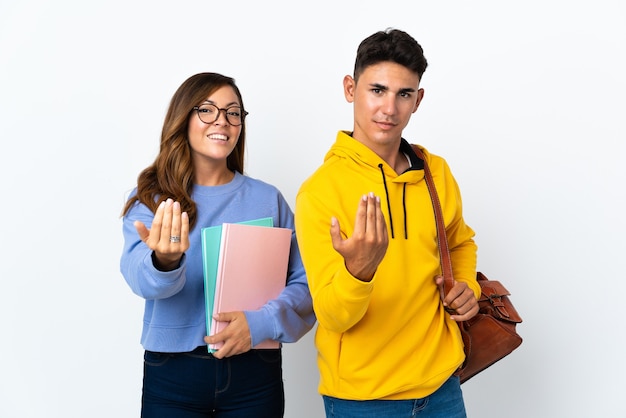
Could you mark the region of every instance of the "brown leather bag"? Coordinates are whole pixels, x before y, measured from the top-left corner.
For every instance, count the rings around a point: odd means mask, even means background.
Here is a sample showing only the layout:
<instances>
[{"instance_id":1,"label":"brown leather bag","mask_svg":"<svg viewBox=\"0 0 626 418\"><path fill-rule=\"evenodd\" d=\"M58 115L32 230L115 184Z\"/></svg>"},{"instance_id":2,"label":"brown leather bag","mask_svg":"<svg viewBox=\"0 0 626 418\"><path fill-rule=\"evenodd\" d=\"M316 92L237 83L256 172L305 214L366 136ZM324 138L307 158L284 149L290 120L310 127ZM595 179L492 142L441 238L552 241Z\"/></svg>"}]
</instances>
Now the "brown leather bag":
<instances>
[{"instance_id":1,"label":"brown leather bag","mask_svg":"<svg viewBox=\"0 0 626 418\"><path fill-rule=\"evenodd\" d=\"M455 374L459 376L461 384L508 355L522 343L522 339L516 331L516 324L523 322L509 298L510 294L506 288L498 281L490 280L481 272L477 272L477 280L481 288L481 294L478 301L479 307L479 313L468 321L458 323L464 343L465 361ZM420 159L424 160L425 179L432 199L438 234L438 243L444 284L441 289L441 299L445 296L454 284L453 274L441 206L430 170L423 154L415 144L413 148Z\"/></svg>"},{"instance_id":2,"label":"brown leather bag","mask_svg":"<svg viewBox=\"0 0 626 418\"><path fill-rule=\"evenodd\" d=\"M500 282L487 279L481 272L477 272L477 280L481 287L481 295L478 301L479 305L479 313L469 320L459 323L460 328L463 339L466 358L463 364L456 374L460 376L461 384L501 359L508 355L522 343L522 339L516 331L516 324L523 322L509 298L509 293ZM449 281L445 289L452 288Z\"/></svg>"}]
</instances>

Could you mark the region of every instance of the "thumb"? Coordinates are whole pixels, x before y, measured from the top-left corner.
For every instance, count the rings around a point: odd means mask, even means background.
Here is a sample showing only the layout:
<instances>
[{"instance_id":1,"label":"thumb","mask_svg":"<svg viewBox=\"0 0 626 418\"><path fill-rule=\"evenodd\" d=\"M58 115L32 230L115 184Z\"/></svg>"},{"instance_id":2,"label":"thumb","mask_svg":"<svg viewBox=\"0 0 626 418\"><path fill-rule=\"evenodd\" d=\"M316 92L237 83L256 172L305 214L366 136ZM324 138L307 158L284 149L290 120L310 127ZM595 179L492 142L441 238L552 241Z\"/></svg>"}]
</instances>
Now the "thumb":
<instances>
[{"instance_id":1,"label":"thumb","mask_svg":"<svg viewBox=\"0 0 626 418\"><path fill-rule=\"evenodd\" d=\"M134 222L134 225L139 235L140 239L145 243L149 236L149 231L148 229L143 222L137 220L137 221Z\"/></svg>"},{"instance_id":2,"label":"thumb","mask_svg":"<svg viewBox=\"0 0 626 418\"><path fill-rule=\"evenodd\" d=\"M340 248L343 242L341 235L340 229L339 222L336 217L332 217L331 220L331 225L330 232L332 243L334 249L339 252L339 248Z\"/></svg>"},{"instance_id":3,"label":"thumb","mask_svg":"<svg viewBox=\"0 0 626 418\"><path fill-rule=\"evenodd\" d=\"M231 312L219 312L221 313L216 313L213 317L216 321L221 322L231 322L234 318L234 314Z\"/></svg>"},{"instance_id":4,"label":"thumb","mask_svg":"<svg viewBox=\"0 0 626 418\"><path fill-rule=\"evenodd\" d=\"M445 297L444 281L443 276L439 275L435 276L435 282L438 288L441 300L444 301Z\"/></svg>"},{"instance_id":5,"label":"thumb","mask_svg":"<svg viewBox=\"0 0 626 418\"><path fill-rule=\"evenodd\" d=\"M441 299L444 303L443 302L444 306L447 306L445 299L448 294L452 289L457 281L452 278L447 279L440 275L435 276L435 281L440 293Z\"/></svg>"}]
</instances>

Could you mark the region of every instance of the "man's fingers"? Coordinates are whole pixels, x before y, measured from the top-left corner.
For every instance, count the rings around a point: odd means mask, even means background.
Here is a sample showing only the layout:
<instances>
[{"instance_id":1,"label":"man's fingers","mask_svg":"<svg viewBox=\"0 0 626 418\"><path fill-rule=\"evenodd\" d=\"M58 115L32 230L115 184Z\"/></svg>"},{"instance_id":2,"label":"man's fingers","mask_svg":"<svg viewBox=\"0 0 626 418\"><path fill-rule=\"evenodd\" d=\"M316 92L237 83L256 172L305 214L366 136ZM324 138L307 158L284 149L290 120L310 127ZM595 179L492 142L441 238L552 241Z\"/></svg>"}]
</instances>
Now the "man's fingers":
<instances>
[{"instance_id":1,"label":"man's fingers","mask_svg":"<svg viewBox=\"0 0 626 418\"><path fill-rule=\"evenodd\" d=\"M380 203L380 198L371 192L362 196L357 212L355 224L354 236L362 237L365 236L370 240L376 241L384 235L386 236L386 226Z\"/></svg>"},{"instance_id":2,"label":"man's fingers","mask_svg":"<svg viewBox=\"0 0 626 418\"><path fill-rule=\"evenodd\" d=\"M383 212L381 206L380 198L376 197L376 227L377 235L382 242L387 243L388 241L388 234L387 230L386 223Z\"/></svg>"},{"instance_id":3,"label":"man's fingers","mask_svg":"<svg viewBox=\"0 0 626 418\"><path fill-rule=\"evenodd\" d=\"M470 319L478 312L479 308L478 303L473 292L465 282L455 282L455 286L450 291L447 296L445 305L451 314L451 319L458 321L464 321Z\"/></svg>"},{"instance_id":4,"label":"man's fingers","mask_svg":"<svg viewBox=\"0 0 626 418\"><path fill-rule=\"evenodd\" d=\"M367 195L363 195L359 203L356 214L355 221L353 236L360 237L366 233L366 229L368 213L368 199Z\"/></svg>"},{"instance_id":5,"label":"man's fingers","mask_svg":"<svg viewBox=\"0 0 626 418\"><path fill-rule=\"evenodd\" d=\"M468 311L462 314L458 313L454 314L451 314L450 318L455 321L460 322L468 320L472 318L478 313L479 309L479 305L477 303L471 307Z\"/></svg>"},{"instance_id":6,"label":"man's fingers","mask_svg":"<svg viewBox=\"0 0 626 418\"><path fill-rule=\"evenodd\" d=\"M371 191L367 197L367 215L366 232L371 235L372 234L376 234L378 230L377 227L377 206L379 209L379 201L377 197Z\"/></svg>"},{"instance_id":7,"label":"man's fingers","mask_svg":"<svg viewBox=\"0 0 626 418\"><path fill-rule=\"evenodd\" d=\"M331 217L331 225L330 232L333 248L337 251L341 253L340 251L339 251L342 245L343 241L342 237L341 236L339 222L335 217Z\"/></svg>"}]
</instances>

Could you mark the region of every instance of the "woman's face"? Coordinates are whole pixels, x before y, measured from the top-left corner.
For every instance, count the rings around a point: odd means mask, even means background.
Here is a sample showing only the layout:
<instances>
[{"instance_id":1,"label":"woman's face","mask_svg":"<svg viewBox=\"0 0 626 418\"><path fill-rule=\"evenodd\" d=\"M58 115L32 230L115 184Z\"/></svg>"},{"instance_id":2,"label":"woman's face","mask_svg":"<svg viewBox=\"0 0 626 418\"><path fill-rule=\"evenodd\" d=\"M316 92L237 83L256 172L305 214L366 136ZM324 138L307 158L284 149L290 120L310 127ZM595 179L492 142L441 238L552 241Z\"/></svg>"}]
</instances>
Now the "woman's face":
<instances>
[{"instance_id":1,"label":"woman's face","mask_svg":"<svg viewBox=\"0 0 626 418\"><path fill-rule=\"evenodd\" d=\"M196 169L203 167L226 167L226 160L236 146L242 127L233 125L238 122L237 112L242 112L241 105L235 92L231 86L223 86L217 90L198 106L199 110L192 112L188 126L188 136L192 154L192 158Z\"/></svg>"}]
</instances>

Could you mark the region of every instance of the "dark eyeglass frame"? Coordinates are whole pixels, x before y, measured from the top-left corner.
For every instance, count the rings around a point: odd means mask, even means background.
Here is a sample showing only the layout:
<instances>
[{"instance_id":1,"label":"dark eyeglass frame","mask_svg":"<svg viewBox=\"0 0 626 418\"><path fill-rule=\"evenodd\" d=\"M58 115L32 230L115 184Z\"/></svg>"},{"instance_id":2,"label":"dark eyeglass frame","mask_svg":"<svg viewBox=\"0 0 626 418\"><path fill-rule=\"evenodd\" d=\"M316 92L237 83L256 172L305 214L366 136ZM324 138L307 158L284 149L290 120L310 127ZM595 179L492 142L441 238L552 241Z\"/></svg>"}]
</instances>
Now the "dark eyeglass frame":
<instances>
[{"instance_id":1,"label":"dark eyeglass frame","mask_svg":"<svg viewBox=\"0 0 626 418\"><path fill-rule=\"evenodd\" d=\"M212 106L217 109L215 119L211 122L206 122L201 118L200 113L202 109L198 106L193 107L191 111L196 111L200 121L206 124L211 124L218 120L222 111L224 112L227 122L232 126L240 126L244 123L245 119L249 113L245 110L239 106L232 106L228 108L220 108L213 104L205 104L201 106ZM230 119L228 111L235 108L240 109L241 113L241 123L237 124L233 124Z\"/></svg>"}]
</instances>

